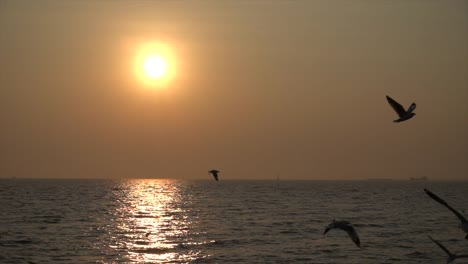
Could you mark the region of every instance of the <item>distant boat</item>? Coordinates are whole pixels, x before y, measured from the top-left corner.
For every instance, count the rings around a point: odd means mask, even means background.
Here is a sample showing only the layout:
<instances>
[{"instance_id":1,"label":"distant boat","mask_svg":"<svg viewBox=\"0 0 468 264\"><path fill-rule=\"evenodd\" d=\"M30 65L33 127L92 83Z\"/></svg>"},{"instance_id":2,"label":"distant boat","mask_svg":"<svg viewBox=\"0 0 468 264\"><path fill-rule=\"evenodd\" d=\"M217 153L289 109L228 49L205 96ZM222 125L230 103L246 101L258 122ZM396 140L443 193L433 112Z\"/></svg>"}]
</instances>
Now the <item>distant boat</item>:
<instances>
[{"instance_id":1,"label":"distant boat","mask_svg":"<svg viewBox=\"0 0 468 264\"><path fill-rule=\"evenodd\" d=\"M413 181L428 181L429 179L425 176L421 177L412 177L408 180Z\"/></svg>"}]
</instances>

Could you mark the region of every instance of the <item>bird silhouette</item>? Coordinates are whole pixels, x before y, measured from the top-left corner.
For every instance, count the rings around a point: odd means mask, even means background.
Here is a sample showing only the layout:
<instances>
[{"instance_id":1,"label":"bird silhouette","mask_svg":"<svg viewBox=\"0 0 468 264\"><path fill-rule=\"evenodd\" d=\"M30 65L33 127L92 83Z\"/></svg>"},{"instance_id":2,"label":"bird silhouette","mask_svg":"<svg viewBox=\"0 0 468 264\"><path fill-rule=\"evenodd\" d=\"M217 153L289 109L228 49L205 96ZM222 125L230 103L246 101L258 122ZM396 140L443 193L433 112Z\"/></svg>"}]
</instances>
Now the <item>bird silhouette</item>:
<instances>
[{"instance_id":1,"label":"bird silhouette","mask_svg":"<svg viewBox=\"0 0 468 264\"><path fill-rule=\"evenodd\" d=\"M360 247L360 240L358 235L356 231L349 221L337 221L333 220L325 229L324 234L323 232L324 235L329 231L332 229L340 229L346 231L350 237L353 242L359 247Z\"/></svg>"},{"instance_id":2,"label":"bird silhouette","mask_svg":"<svg viewBox=\"0 0 468 264\"><path fill-rule=\"evenodd\" d=\"M415 110L416 106L415 102L414 104L413 102L408 109L409 110L405 110L402 106L402 105L395 101L395 100L388 96L386 96L388 102L399 116L399 119L394 120L394 122L401 122L412 118L412 117L416 114L412 112Z\"/></svg>"},{"instance_id":3,"label":"bird silhouette","mask_svg":"<svg viewBox=\"0 0 468 264\"><path fill-rule=\"evenodd\" d=\"M215 180L218 181L218 175L219 171L215 169L208 171L211 175L212 174Z\"/></svg>"}]
</instances>

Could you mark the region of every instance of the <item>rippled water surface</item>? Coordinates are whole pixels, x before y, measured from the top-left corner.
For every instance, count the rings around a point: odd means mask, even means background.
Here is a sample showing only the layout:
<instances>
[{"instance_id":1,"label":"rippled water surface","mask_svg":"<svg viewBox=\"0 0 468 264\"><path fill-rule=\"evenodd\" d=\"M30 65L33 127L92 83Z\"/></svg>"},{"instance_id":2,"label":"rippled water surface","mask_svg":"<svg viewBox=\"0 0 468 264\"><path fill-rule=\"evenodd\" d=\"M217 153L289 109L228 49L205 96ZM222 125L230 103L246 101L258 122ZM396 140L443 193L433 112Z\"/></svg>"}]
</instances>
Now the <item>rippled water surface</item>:
<instances>
[{"instance_id":1,"label":"rippled water surface","mask_svg":"<svg viewBox=\"0 0 468 264\"><path fill-rule=\"evenodd\" d=\"M468 240L457 226L459 221L451 212L431 199L423 192L423 188L431 189L468 218L468 187L468 183L382 181L219 181L137 180L10 180L0 180L0 263L247 263L445 263L447 255L427 238L428 234L441 241L453 252L468 254ZM344 232L335 230L329 232L326 236L322 235L325 226L333 219L347 220L353 223L361 237L362 249L356 247ZM459 259L456 263L468 263L467 259Z\"/></svg>"}]
</instances>

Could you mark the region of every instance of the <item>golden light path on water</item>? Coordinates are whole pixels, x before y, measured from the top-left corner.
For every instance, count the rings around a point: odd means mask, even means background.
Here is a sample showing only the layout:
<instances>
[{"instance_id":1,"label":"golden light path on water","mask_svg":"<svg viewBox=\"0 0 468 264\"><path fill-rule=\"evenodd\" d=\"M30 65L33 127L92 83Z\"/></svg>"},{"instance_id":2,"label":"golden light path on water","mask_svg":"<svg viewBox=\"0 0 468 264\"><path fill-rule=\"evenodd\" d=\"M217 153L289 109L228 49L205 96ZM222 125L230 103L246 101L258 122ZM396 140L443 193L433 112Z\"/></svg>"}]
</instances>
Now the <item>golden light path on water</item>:
<instances>
[{"instance_id":1,"label":"golden light path on water","mask_svg":"<svg viewBox=\"0 0 468 264\"><path fill-rule=\"evenodd\" d=\"M128 180L122 191L123 196L120 201L121 205L118 213L119 217L116 223L117 235L112 238L115 246L127 250L127 255L123 257L133 262L146 263L187 262L208 257L203 255L198 251L190 249L193 245L201 244L191 239L194 235L191 229L195 217L190 214L190 198L185 194L183 189L188 187L184 183L173 180Z\"/></svg>"}]
</instances>

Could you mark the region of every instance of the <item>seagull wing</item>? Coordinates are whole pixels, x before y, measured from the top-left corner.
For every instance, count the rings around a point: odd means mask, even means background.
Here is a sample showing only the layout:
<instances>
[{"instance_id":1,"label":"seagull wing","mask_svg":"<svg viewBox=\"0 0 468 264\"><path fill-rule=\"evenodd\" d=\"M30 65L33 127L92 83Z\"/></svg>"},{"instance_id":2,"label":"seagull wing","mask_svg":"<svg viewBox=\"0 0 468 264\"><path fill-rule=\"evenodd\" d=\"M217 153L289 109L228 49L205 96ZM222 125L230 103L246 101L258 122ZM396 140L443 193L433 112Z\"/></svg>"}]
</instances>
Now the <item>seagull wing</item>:
<instances>
[{"instance_id":1,"label":"seagull wing","mask_svg":"<svg viewBox=\"0 0 468 264\"><path fill-rule=\"evenodd\" d=\"M462 223L466 223L467 221L464 217L463 215L462 215L457 211L450 206L442 199L430 191L426 189L423 190L427 193L426 194L439 203L443 205L449 209L451 211L459 218Z\"/></svg>"},{"instance_id":2,"label":"seagull wing","mask_svg":"<svg viewBox=\"0 0 468 264\"><path fill-rule=\"evenodd\" d=\"M323 234L324 234L324 235L332 229L337 228L336 223L336 221L334 220L327 226L326 227Z\"/></svg>"},{"instance_id":3,"label":"seagull wing","mask_svg":"<svg viewBox=\"0 0 468 264\"><path fill-rule=\"evenodd\" d=\"M335 228L337 228L336 223L338 223L334 220L327 226L326 227L323 234L324 234L324 235L332 229Z\"/></svg>"},{"instance_id":4,"label":"seagull wing","mask_svg":"<svg viewBox=\"0 0 468 264\"><path fill-rule=\"evenodd\" d=\"M360 240L358 235L356 231L353 226L349 225L347 225L340 228L347 232L353 242L359 247L360 247Z\"/></svg>"},{"instance_id":5,"label":"seagull wing","mask_svg":"<svg viewBox=\"0 0 468 264\"><path fill-rule=\"evenodd\" d=\"M413 112L416 108L416 104L414 103L412 103L408 109L407 112L409 113Z\"/></svg>"},{"instance_id":6,"label":"seagull wing","mask_svg":"<svg viewBox=\"0 0 468 264\"><path fill-rule=\"evenodd\" d=\"M398 115L400 117L401 117L406 114L406 112L402 106L403 105L401 105L390 97L388 96L386 96L388 102L392 107Z\"/></svg>"},{"instance_id":7,"label":"seagull wing","mask_svg":"<svg viewBox=\"0 0 468 264\"><path fill-rule=\"evenodd\" d=\"M216 181L218 181L218 175L219 171L217 170L212 170L208 172L211 173Z\"/></svg>"},{"instance_id":8,"label":"seagull wing","mask_svg":"<svg viewBox=\"0 0 468 264\"><path fill-rule=\"evenodd\" d=\"M429 238L436 244L450 257L456 256L450 252L446 247L436 240L432 238L432 237L428 235Z\"/></svg>"}]
</instances>

